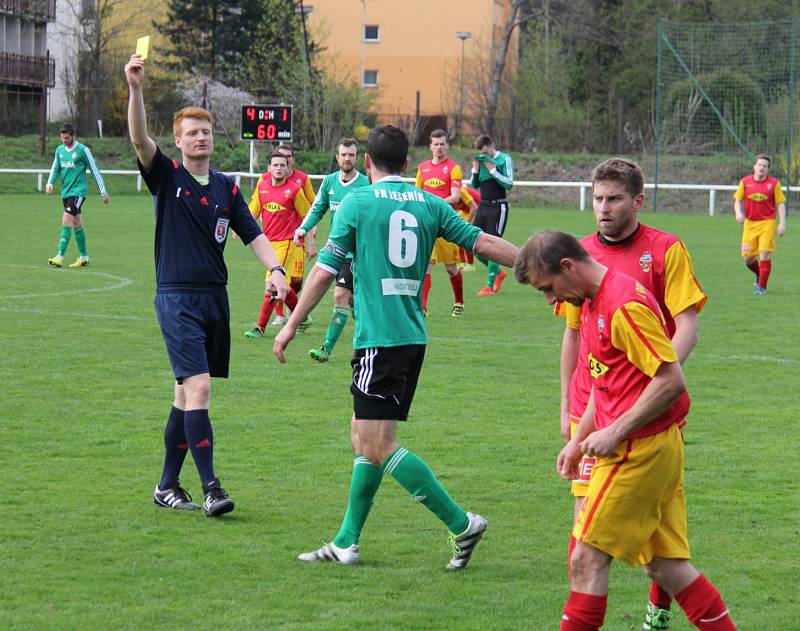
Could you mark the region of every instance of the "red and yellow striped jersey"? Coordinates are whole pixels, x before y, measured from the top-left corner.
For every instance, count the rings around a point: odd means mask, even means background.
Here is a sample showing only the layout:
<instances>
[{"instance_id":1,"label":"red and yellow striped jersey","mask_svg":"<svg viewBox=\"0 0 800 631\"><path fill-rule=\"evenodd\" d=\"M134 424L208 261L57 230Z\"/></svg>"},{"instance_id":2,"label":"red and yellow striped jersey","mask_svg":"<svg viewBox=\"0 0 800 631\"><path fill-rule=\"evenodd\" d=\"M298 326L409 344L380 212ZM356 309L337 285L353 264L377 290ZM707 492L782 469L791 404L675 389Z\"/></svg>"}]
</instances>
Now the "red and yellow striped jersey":
<instances>
[{"instance_id":1,"label":"red and yellow striped jersey","mask_svg":"<svg viewBox=\"0 0 800 631\"><path fill-rule=\"evenodd\" d=\"M302 223L302 219L309 210L310 205L302 190L292 181L287 181L279 186L273 186L270 174L265 172L258 180L249 204L250 213L256 220L260 217L262 225L262 232L271 241L278 241L292 239L295 231Z\"/></svg>"},{"instance_id":2,"label":"red and yellow striped jersey","mask_svg":"<svg viewBox=\"0 0 800 631\"><path fill-rule=\"evenodd\" d=\"M595 429L601 429L610 425L635 404L662 364L679 361L667 333L666 323L654 296L636 279L609 267L595 297L585 302L581 311L581 346L594 390L595 414ZM654 420L628 437L635 438L656 434L683 420L691 406L688 394L685 389L678 400Z\"/></svg>"},{"instance_id":3,"label":"red and yellow striped jersey","mask_svg":"<svg viewBox=\"0 0 800 631\"><path fill-rule=\"evenodd\" d=\"M778 179L769 176L759 183L752 174L741 180L734 194L735 200L744 202L745 217L750 221L772 220L776 218L776 206L785 202L785 197Z\"/></svg>"},{"instance_id":4,"label":"red and yellow striped jersey","mask_svg":"<svg viewBox=\"0 0 800 631\"><path fill-rule=\"evenodd\" d=\"M452 194L452 190L456 188L461 188L462 172L461 167L454 161L449 158L435 165L432 160L428 160L420 164L417 171L416 180L416 186L424 190L432 193L442 198L447 198Z\"/></svg>"}]
</instances>

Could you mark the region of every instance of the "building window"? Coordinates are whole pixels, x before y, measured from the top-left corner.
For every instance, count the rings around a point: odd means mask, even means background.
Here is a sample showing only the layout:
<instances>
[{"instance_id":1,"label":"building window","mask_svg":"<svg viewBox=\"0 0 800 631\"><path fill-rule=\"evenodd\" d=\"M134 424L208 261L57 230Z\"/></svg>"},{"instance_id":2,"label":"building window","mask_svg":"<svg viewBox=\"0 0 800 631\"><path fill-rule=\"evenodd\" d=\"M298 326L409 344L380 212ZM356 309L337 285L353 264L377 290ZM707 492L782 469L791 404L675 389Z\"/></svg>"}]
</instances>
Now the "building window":
<instances>
[{"instance_id":1,"label":"building window","mask_svg":"<svg viewBox=\"0 0 800 631\"><path fill-rule=\"evenodd\" d=\"M364 42L379 42L379 25L364 25Z\"/></svg>"},{"instance_id":2,"label":"building window","mask_svg":"<svg viewBox=\"0 0 800 631\"><path fill-rule=\"evenodd\" d=\"M364 71L362 85L366 87L378 87L378 70L369 70L365 69Z\"/></svg>"}]
</instances>

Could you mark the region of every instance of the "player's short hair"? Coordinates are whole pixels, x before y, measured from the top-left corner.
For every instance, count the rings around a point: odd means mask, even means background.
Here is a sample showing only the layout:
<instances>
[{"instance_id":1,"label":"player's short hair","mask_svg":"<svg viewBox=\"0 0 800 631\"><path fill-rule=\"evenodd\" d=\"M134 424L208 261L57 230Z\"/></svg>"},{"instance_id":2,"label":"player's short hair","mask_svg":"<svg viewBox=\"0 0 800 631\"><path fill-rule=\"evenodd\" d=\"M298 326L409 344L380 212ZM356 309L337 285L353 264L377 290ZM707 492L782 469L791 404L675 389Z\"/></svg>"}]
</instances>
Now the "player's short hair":
<instances>
[{"instance_id":1,"label":"player's short hair","mask_svg":"<svg viewBox=\"0 0 800 631\"><path fill-rule=\"evenodd\" d=\"M368 135L366 153L368 153L374 165L393 174L399 174L406 163L408 155L409 143L408 137L402 129L392 125L384 125L370 130Z\"/></svg>"},{"instance_id":2,"label":"player's short hair","mask_svg":"<svg viewBox=\"0 0 800 631\"><path fill-rule=\"evenodd\" d=\"M287 143L281 143L276 147L274 151L277 153L282 151L286 151L290 153L289 154L293 156L294 152L293 146Z\"/></svg>"},{"instance_id":3,"label":"player's short hair","mask_svg":"<svg viewBox=\"0 0 800 631\"><path fill-rule=\"evenodd\" d=\"M495 143L491 136L486 134L482 134L477 137L474 142L474 148L480 151L482 148L489 146L494 146Z\"/></svg>"},{"instance_id":4,"label":"player's short hair","mask_svg":"<svg viewBox=\"0 0 800 631\"><path fill-rule=\"evenodd\" d=\"M75 136L75 129L73 125L69 123L64 123L61 127L59 133L63 133L67 134L71 136Z\"/></svg>"},{"instance_id":5,"label":"player's short hair","mask_svg":"<svg viewBox=\"0 0 800 631\"><path fill-rule=\"evenodd\" d=\"M765 154L760 154L755 157L754 164L758 162L758 160L762 159L767 161L769 166L771 166L771 159L769 155Z\"/></svg>"},{"instance_id":6,"label":"player's short hair","mask_svg":"<svg viewBox=\"0 0 800 631\"><path fill-rule=\"evenodd\" d=\"M357 154L359 148L358 141L354 138L350 137L346 137L339 140L337 144L337 154L340 147L351 147L355 146L356 152Z\"/></svg>"},{"instance_id":7,"label":"player's short hair","mask_svg":"<svg viewBox=\"0 0 800 631\"><path fill-rule=\"evenodd\" d=\"M437 129L432 131L430 135L430 139L431 143L435 138L444 138L446 142L448 140L448 136L446 131L442 129Z\"/></svg>"},{"instance_id":8,"label":"player's short hair","mask_svg":"<svg viewBox=\"0 0 800 631\"><path fill-rule=\"evenodd\" d=\"M288 161L287 156L281 153L276 149L270 154L269 161L270 166L271 164L273 159L278 158L282 159L286 161L288 166Z\"/></svg>"},{"instance_id":9,"label":"player's short hair","mask_svg":"<svg viewBox=\"0 0 800 631\"><path fill-rule=\"evenodd\" d=\"M197 107L187 107L180 110L174 114L173 123L173 132L175 137L180 136L181 130L181 124L184 119L198 119L207 121L208 123L212 123L212 116L210 112L203 108Z\"/></svg>"},{"instance_id":10,"label":"player's short hair","mask_svg":"<svg viewBox=\"0 0 800 631\"><path fill-rule=\"evenodd\" d=\"M544 230L536 233L530 237L520 249L514 263L514 272L516 280L521 283L528 283L528 274L534 274L535 276L557 274L561 273L561 261L566 257L580 262L589 258L587 251L574 236L565 232L552 230Z\"/></svg>"},{"instance_id":11,"label":"player's short hair","mask_svg":"<svg viewBox=\"0 0 800 631\"><path fill-rule=\"evenodd\" d=\"M603 181L623 182L626 191L633 197L635 197L643 193L644 187L644 180L642 171L638 164L630 160L619 158L611 158L601 163L594 168L591 175L592 183Z\"/></svg>"}]
</instances>

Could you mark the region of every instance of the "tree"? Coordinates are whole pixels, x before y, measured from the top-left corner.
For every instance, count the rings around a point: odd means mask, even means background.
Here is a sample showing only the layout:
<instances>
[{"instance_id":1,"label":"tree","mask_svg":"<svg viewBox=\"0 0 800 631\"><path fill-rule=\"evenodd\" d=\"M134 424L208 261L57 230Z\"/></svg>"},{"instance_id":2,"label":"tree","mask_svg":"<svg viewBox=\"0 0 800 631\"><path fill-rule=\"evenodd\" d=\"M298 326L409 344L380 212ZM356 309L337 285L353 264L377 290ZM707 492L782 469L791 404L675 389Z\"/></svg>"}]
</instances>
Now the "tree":
<instances>
[{"instance_id":1,"label":"tree","mask_svg":"<svg viewBox=\"0 0 800 631\"><path fill-rule=\"evenodd\" d=\"M183 72L206 75L212 79L224 81L227 77L236 76L240 62L251 48L256 30L252 27L262 21L262 0L168 0L168 18L162 22L153 22L154 27L168 38L171 44L166 52L172 57L174 66Z\"/></svg>"}]
</instances>

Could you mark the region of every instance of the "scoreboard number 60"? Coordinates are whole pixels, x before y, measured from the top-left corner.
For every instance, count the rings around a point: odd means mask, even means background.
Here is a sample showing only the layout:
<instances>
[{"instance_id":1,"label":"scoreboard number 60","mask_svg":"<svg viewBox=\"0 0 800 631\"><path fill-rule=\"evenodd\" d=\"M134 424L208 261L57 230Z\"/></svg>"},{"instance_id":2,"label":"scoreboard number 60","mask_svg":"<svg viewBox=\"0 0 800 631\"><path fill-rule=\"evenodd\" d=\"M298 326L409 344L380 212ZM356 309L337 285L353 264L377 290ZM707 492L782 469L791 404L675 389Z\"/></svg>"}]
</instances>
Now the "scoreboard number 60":
<instances>
[{"instance_id":1,"label":"scoreboard number 60","mask_svg":"<svg viewBox=\"0 0 800 631\"><path fill-rule=\"evenodd\" d=\"M293 105L265 105L243 104L241 120L241 140L257 140L286 142L292 140Z\"/></svg>"}]
</instances>

